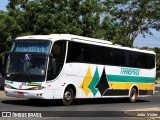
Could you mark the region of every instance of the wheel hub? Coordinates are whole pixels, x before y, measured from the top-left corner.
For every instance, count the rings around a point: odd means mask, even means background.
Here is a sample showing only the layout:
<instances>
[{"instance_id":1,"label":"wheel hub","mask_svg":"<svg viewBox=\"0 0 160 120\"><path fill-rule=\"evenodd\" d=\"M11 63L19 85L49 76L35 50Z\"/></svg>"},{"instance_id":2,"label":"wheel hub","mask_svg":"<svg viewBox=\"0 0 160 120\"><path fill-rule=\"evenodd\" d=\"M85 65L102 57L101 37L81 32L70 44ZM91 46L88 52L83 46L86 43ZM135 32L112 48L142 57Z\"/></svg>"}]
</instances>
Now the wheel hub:
<instances>
[{"instance_id":1,"label":"wheel hub","mask_svg":"<svg viewBox=\"0 0 160 120\"><path fill-rule=\"evenodd\" d=\"M71 99L71 93L67 91L64 96L67 101L70 101Z\"/></svg>"},{"instance_id":2,"label":"wheel hub","mask_svg":"<svg viewBox=\"0 0 160 120\"><path fill-rule=\"evenodd\" d=\"M132 92L131 99L134 100L136 96L134 92L133 94Z\"/></svg>"}]
</instances>

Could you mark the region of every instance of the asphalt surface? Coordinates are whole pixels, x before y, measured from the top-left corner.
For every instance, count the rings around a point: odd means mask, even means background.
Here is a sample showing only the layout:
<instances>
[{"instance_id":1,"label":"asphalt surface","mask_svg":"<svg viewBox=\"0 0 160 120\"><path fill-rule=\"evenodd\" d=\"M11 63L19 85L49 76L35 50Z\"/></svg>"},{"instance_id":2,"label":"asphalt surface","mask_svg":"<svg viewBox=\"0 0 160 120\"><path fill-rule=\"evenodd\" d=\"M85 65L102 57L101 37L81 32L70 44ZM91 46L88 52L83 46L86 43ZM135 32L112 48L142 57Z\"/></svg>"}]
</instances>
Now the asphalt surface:
<instances>
[{"instance_id":1,"label":"asphalt surface","mask_svg":"<svg viewBox=\"0 0 160 120\"><path fill-rule=\"evenodd\" d=\"M155 90L160 92L160 87L155 87Z\"/></svg>"},{"instance_id":2,"label":"asphalt surface","mask_svg":"<svg viewBox=\"0 0 160 120\"><path fill-rule=\"evenodd\" d=\"M126 101L128 100L123 98L105 99L95 99L75 100L73 104L69 106L63 106L60 101L55 101L51 100L45 101L38 101L34 103L32 103L26 99L20 98L1 98L0 101L0 110L7 111L7 110L16 111L121 111L137 109L145 108L160 107L160 95L156 95L154 96L139 98L137 99L136 103L130 103Z\"/></svg>"},{"instance_id":3,"label":"asphalt surface","mask_svg":"<svg viewBox=\"0 0 160 120\"><path fill-rule=\"evenodd\" d=\"M75 100L73 104L69 106L63 106L60 101L49 100L45 101L37 101L34 103L31 102L26 99L22 98L18 98L6 97L3 91L1 89L0 92L0 111L10 111L27 112L31 111L32 112L41 112L43 116L44 117L45 115L48 116L46 119L52 120L54 116L54 119L63 120L63 119L68 120L76 119L78 120L85 119L85 116L88 120L93 119L106 120L106 115L108 119L119 120L119 116L122 119L130 120L135 119L141 120L143 118L139 117L138 118L134 117L129 117L125 114L127 110L131 111L139 109L143 109L147 110L149 108L158 108L159 112L160 110L160 86L155 88L156 92L157 91L155 95L154 96L138 98L136 102L137 103L130 103L124 98L119 99L115 98L99 99L87 99ZM0 119L5 120L8 118L0 118ZM43 118L38 118L39 119L45 119ZM29 119L31 118L27 118L25 119ZM36 118L34 118L34 119L38 119ZM51 116L53 117L48 117Z\"/></svg>"},{"instance_id":4,"label":"asphalt surface","mask_svg":"<svg viewBox=\"0 0 160 120\"><path fill-rule=\"evenodd\" d=\"M124 112L128 111L128 110L132 111L136 109L146 109L150 108L159 107L160 109L160 94L157 94L154 96L139 98L137 99L136 103L131 103L127 102L127 99L123 98L119 99L115 98L109 99L110 98L104 99L95 99L75 100L73 104L69 106L63 106L60 101L55 101L51 100L45 101L37 101L34 103L31 102L26 99L22 98L14 98L6 97L2 91L1 90L0 97L1 97L0 102L0 111L21 111L19 112L25 111L23 112L29 111L34 112L38 112L38 111L43 113L43 117L46 113L48 116L57 117L72 117L70 118L77 117L92 117L90 116L99 117L120 117L124 118L125 117ZM133 119L131 118L129 117L129 119Z\"/></svg>"}]
</instances>

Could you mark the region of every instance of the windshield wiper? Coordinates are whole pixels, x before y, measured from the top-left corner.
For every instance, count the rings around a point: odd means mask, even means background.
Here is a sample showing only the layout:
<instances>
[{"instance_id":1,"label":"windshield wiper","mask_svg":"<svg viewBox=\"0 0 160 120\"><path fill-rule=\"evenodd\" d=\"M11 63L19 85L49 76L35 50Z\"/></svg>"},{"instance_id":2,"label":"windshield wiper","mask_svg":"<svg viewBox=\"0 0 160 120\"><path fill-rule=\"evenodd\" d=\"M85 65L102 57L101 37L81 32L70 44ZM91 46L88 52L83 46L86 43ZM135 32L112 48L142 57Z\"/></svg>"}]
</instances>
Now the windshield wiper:
<instances>
[{"instance_id":1,"label":"windshield wiper","mask_svg":"<svg viewBox=\"0 0 160 120\"><path fill-rule=\"evenodd\" d=\"M13 81L19 76L19 72L12 72L10 73L5 73L7 77L10 77L10 75L16 75L11 79L9 80Z\"/></svg>"},{"instance_id":2,"label":"windshield wiper","mask_svg":"<svg viewBox=\"0 0 160 120\"><path fill-rule=\"evenodd\" d=\"M30 70L31 65L32 65L30 61L25 61L23 70L25 75L27 75L27 79L30 83L32 81L29 70Z\"/></svg>"},{"instance_id":3,"label":"windshield wiper","mask_svg":"<svg viewBox=\"0 0 160 120\"><path fill-rule=\"evenodd\" d=\"M30 70L25 71L28 73L26 74L28 79L27 79L29 82L30 84L32 80L31 77L30 73L28 71Z\"/></svg>"}]
</instances>

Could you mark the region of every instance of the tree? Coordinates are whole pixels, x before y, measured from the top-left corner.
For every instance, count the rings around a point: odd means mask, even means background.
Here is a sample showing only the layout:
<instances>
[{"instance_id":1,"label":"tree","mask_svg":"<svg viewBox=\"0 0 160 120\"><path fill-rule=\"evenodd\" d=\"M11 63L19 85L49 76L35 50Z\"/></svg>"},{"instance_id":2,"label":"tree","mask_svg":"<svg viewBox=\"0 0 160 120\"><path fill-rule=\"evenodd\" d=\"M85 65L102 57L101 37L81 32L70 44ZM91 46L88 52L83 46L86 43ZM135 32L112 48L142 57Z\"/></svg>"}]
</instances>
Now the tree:
<instances>
[{"instance_id":1,"label":"tree","mask_svg":"<svg viewBox=\"0 0 160 120\"><path fill-rule=\"evenodd\" d=\"M81 28L83 31L83 33L81 35L83 36L96 38L100 38L102 37L100 20L102 19L100 18L102 11L102 7L101 0L84 0L80 5L80 17L79 15L81 22Z\"/></svg>"},{"instance_id":2,"label":"tree","mask_svg":"<svg viewBox=\"0 0 160 120\"><path fill-rule=\"evenodd\" d=\"M0 11L0 29L1 27L0 32L0 36L1 34L0 39L0 53L5 52L3 51L9 50L9 47L11 43L11 35L15 34L11 32L10 31L14 30L12 31L16 31L16 29L18 29L16 25L12 25L14 24L14 20L9 16L8 15L6 12Z\"/></svg>"},{"instance_id":3,"label":"tree","mask_svg":"<svg viewBox=\"0 0 160 120\"><path fill-rule=\"evenodd\" d=\"M159 30L160 26L159 22L160 16L160 1L156 0L106 0L108 1L100 0L62 0L64 1L56 0L10 0L8 6L8 11L6 14L6 19L10 21L9 29L7 35L10 39L14 39L15 37L24 35L33 34L46 34L63 33L67 33L85 36L90 37L106 39L124 46L132 46L136 37L141 33L145 36L145 32L150 34L149 28L154 28ZM103 14L106 17L102 18Z\"/></svg>"},{"instance_id":4,"label":"tree","mask_svg":"<svg viewBox=\"0 0 160 120\"><path fill-rule=\"evenodd\" d=\"M66 0L62 1L56 0L38 0L34 1L28 0L11 0L8 5L8 12L10 16L12 16L20 27L21 28L20 35L23 33L24 34L40 34L61 33L67 33L81 35L91 37L97 37L98 35L98 31L100 28L100 11L101 7L100 0Z\"/></svg>"},{"instance_id":5,"label":"tree","mask_svg":"<svg viewBox=\"0 0 160 120\"><path fill-rule=\"evenodd\" d=\"M108 39L109 39L116 43L119 43L125 46L133 46L135 39L140 33L144 35L144 38L146 33L152 34L149 29L150 28L154 28L159 31L160 27L160 5L160 1L158 0L108 0L103 2L104 4L104 10L106 13L105 19L104 20L102 24L103 28L103 29L107 29L106 24L105 26L106 20L106 18L110 18L112 22L112 26L111 24L112 30L113 32L111 36L105 38ZM105 34L109 34L107 32L107 30Z\"/></svg>"},{"instance_id":6,"label":"tree","mask_svg":"<svg viewBox=\"0 0 160 120\"><path fill-rule=\"evenodd\" d=\"M37 35L42 34L66 33L79 35L98 38L102 37L101 27L100 23L100 19L101 11L102 7L101 0L62 0L64 1L56 0L10 0L7 6L7 10L9 10L5 13L1 12L4 16L0 18L0 25L1 29L0 30L1 36L0 40L2 41L0 44L1 45L1 49L0 51L4 51L9 50L12 40L19 36L37 34Z\"/></svg>"}]
</instances>

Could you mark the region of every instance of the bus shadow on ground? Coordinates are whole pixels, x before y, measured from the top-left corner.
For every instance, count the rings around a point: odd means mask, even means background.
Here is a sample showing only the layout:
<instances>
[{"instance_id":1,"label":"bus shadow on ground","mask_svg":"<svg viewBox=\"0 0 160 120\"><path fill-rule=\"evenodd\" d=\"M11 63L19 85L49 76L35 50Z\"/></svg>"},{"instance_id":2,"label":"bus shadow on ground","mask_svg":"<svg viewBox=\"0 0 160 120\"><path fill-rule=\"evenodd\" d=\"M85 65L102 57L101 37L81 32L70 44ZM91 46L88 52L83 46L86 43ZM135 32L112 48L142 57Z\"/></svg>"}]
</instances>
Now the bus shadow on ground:
<instances>
[{"instance_id":1,"label":"bus shadow on ground","mask_svg":"<svg viewBox=\"0 0 160 120\"><path fill-rule=\"evenodd\" d=\"M62 100L38 100L32 101L25 99L8 99L10 98L3 100L0 101L4 104L7 104L27 106L45 107L52 106L63 106L62 102L60 101ZM122 103L131 104L128 99L124 98L114 99L116 98L112 99L114 98L103 98L99 99L78 99L74 100L73 104L71 105L89 105L104 104L117 104ZM134 104L138 103L149 102L151 101L137 99L136 103Z\"/></svg>"}]
</instances>

